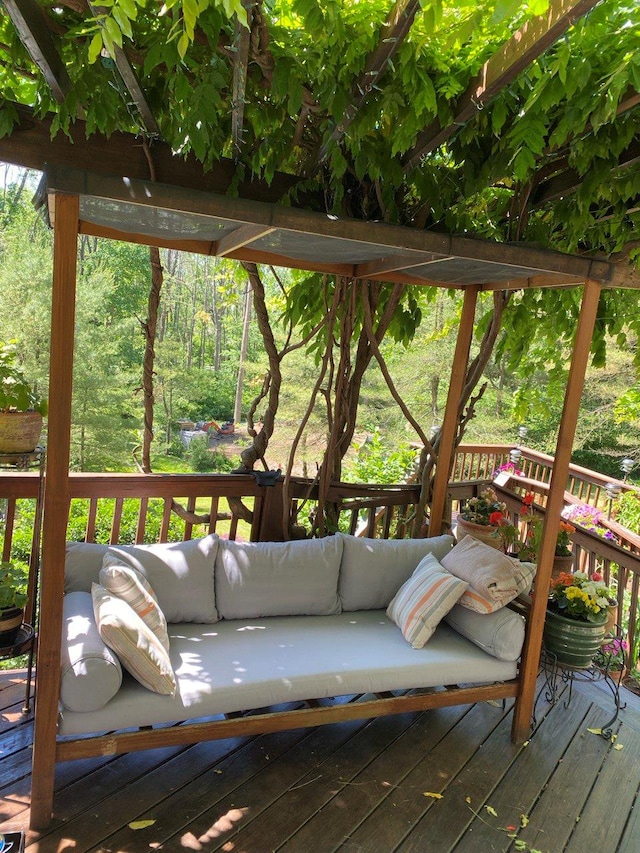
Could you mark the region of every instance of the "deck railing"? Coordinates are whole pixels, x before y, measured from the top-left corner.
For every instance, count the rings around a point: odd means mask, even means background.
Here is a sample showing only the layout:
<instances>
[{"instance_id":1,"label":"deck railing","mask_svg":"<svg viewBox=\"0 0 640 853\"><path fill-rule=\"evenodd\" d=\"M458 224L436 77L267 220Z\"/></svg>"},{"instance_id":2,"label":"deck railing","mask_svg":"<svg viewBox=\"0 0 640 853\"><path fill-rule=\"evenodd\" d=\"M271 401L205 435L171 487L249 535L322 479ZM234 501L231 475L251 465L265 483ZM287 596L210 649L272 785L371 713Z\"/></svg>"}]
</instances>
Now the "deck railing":
<instances>
[{"instance_id":1,"label":"deck railing","mask_svg":"<svg viewBox=\"0 0 640 853\"><path fill-rule=\"evenodd\" d=\"M131 543L185 540L211 532L233 539L267 539L269 530L283 529L282 484L262 486L250 475L193 475L72 474L70 478L71 509L68 538L109 543ZM617 582L619 612L627 623L631 651L629 664L637 664L640 639L640 537L609 521L609 526L618 538L614 543L578 527L573 535L575 567L601 571L606 579ZM388 538L409 536L419 492L417 485L384 486L340 483L332 486L328 498L335 509L334 521L337 529L361 535ZM28 522L33 519L38 485L38 474L0 472L0 497L4 502L1 530L3 559L29 559L32 531ZM454 521L459 504L491 480L496 469L508 456L508 448L466 447L459 451L454 476L459 479L450 483L449 498ZM548 459L536 459L536 454L528 453L527 461L532 467L519 466L528 476L510 481L507 488L497 487L517 522L522 492L534 484L541 513L544 509L545 486L544 473ZM289 518L297 524L300 536L313 527L317 498L314 483L295 477L291 484ZM594 486L604 478L588 471ZM571 477L587 482L580 468ZM461 479L467 474L481 475L477 477Z\"/></svg>"}]
</instances>

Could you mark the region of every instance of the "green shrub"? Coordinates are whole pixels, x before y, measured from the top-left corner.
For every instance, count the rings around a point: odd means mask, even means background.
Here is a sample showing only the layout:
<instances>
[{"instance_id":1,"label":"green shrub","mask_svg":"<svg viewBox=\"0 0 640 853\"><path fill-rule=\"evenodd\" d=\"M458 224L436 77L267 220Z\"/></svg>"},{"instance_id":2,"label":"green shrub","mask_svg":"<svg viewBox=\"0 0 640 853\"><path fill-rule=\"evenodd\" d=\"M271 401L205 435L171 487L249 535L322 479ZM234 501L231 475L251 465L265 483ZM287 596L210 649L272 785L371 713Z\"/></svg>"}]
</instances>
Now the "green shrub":
<instances>
[{"instance_id":1,"label":"green shrub","mask_svg":"<svg viewBox=\"0 0 640 853\"><path fill-rule=\"evenodd\" d=\"M635 491L626 491L615 501L614 517L617 522L636 534L640 534L640 493Z\"/></svg>"}]
</instances>

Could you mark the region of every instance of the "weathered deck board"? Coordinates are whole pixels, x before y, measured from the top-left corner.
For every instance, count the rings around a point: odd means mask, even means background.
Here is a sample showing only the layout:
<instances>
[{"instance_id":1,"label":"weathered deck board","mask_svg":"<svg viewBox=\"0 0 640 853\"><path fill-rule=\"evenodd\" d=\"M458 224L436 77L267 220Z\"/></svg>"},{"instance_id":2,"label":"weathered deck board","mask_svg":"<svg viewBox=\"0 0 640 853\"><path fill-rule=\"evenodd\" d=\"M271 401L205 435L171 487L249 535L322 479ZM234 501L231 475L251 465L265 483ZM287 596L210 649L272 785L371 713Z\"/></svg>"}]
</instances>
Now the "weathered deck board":
<instances>
[{"instance_id":1,"label":"weathered deck board","mask_svg":"<svg viewBox=\"0 0 640 853\"><path fill-rule=\"evenodd\" d=\"M602 725L611 715L611 696L590 683L575 690L568 708L561 699L553 706L539 705L537 727L525 747L510 743L511 704L485 703L293 731L70 762L60 765L56 778L56 812L53 826L44 834L29 833L27 853L146 853L153 850L181 853L190 850L248 853L410 853L471 853L514 850L514 837L542 853L578 853L591 848L603 853L640 853L640 701L626 692L631 705L619 715L617 740L612 744L586 730ZM28 823L31 720L21 713L23 694L19 679L0 676L0 829L26 829ZM128 825L136 819L154 822L138 831Z\"/></svg>"}]
</instances>

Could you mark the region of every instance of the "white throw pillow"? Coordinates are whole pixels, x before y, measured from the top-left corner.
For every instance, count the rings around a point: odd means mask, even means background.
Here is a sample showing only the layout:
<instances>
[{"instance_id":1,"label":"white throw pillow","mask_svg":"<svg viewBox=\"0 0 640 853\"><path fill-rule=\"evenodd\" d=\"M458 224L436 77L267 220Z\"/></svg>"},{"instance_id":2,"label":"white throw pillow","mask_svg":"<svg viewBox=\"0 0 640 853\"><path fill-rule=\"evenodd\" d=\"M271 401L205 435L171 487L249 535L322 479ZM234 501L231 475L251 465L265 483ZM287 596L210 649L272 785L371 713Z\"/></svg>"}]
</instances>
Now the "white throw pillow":
<instances>
[{"instance_id":1,"label":"white throw pillow","mask_svg":"<svg viewBox=\"0 0 640 853\"><path fill-rule=\"evenodd\" d=\"M432 635L439 623L460 598L467 588L467 583L455 577L443 568L431 553L422 560L409 580L405 582L387 608L387 615L398 625L407 641L416 649L422 648Z\"/></svg>"},{"instance_id":2,"label":"white throw pillow","mask_svg":"<svg viewBox=\"0 0 640 853\"><path fill-rule=\"evenodd\" d=\"M127 603L98 584L92 584L92 594L95 618L100 634L105 643L116 653L122 664L136 680L149 690L164 695L175 695L177 688L176 680L167 651L155 635Z\"/></svg>"},{"instance_id":3,"label":"white throw pillow","mask_svg":"<svg viewBox=\"0 0 640 853\"><path fill-rule=\"evenodd\" d=\"M131 567L123 565L116 556L106 552L103 562L103 566L99 574L99 581L102 586L129 604L161 642L165 649L169 650L169 639L167 629L167 622L160 608L154 591L144 576Z\"/></svg>"}]
</instances>

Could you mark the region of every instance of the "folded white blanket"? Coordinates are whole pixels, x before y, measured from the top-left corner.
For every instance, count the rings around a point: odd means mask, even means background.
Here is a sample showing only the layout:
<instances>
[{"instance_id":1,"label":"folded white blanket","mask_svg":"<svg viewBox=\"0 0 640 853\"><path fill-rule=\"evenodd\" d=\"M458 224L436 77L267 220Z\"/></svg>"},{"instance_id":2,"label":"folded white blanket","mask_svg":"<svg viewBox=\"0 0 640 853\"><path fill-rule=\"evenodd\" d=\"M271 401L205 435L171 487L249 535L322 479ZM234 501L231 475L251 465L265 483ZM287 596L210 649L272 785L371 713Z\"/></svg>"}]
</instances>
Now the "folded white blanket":
<instances>
[{"instance_id":1,"label":"folded white blanket","mask_svg":"<svg viewBox=\"0 0 640 853\"><path fill-rule=\"evenodd\" d=\"M470 589L465 592L459 603L480 613L492 612L509 603L519 594L519 583L522 573L517 562L501 552L470 536L465 536L441 561L442 566L455 576L469 583Z\"/></svg>"}]
</instances>

